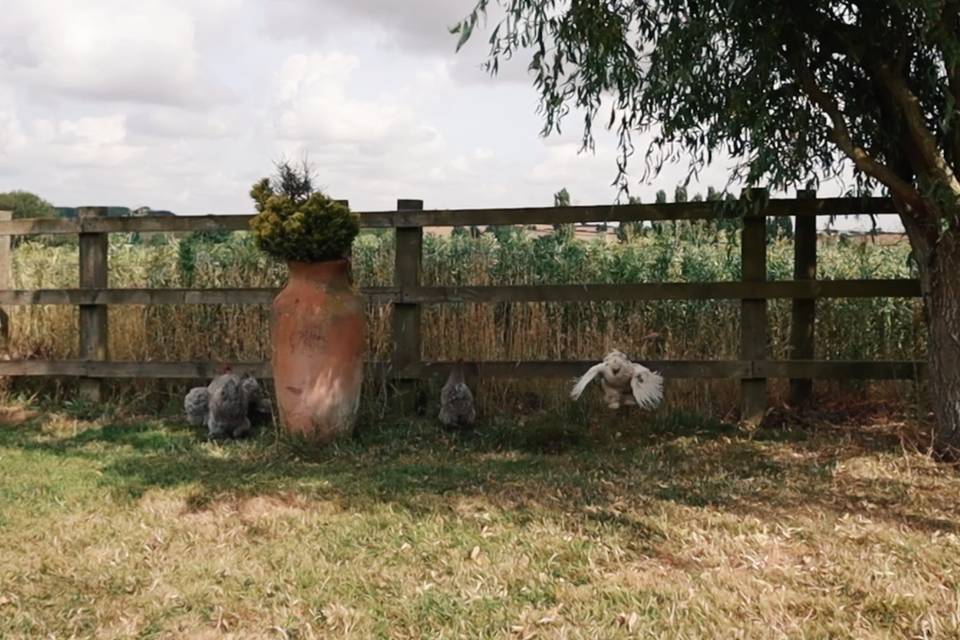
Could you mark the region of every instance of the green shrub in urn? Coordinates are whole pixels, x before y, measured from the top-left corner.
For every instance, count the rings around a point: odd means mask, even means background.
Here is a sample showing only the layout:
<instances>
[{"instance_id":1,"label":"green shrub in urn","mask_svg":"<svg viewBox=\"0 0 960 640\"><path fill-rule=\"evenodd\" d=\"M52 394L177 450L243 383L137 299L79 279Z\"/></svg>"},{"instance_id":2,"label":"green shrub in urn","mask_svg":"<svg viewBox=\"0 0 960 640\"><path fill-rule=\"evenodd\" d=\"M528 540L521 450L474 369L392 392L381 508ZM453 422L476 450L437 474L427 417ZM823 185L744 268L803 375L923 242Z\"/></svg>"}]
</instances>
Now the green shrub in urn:
<instances>
[{"instance_id":1,"label":"green shrub in urn","mask_svg":"<svg viewBox=\"0 0 960 640\"><path fill-rule=\"evenodd\" d=\"M258 211L250 226L259 249L287 263L288 275L286 283L271 303L271 365L280 421L287 434L324 446L352 432L363 383L365 335L364 304L352 282L350 258L352 244L359 232L358 217L343 204L334 201L313 188L310 171L305 161L299 168L282 161L274 178L259 181L250 192Z\"/></svg>"},{"instance_id":2,"label":"green shrub in urn","mask_svg":"<svg viewBox=\"0 0 960 640\"><path fill-rule=\"evenodd\" d=\"M359 231L359 218L346 206L313 189L309 167L304 163L299 169L283 161L277 167L277 174L272 178L264 178L254 185L250 193L255 202L258 213L251 221L251 229L258 247L274 257L290 262L314 263L349 258L352 244Z\"/></svg>"}]
</instances>

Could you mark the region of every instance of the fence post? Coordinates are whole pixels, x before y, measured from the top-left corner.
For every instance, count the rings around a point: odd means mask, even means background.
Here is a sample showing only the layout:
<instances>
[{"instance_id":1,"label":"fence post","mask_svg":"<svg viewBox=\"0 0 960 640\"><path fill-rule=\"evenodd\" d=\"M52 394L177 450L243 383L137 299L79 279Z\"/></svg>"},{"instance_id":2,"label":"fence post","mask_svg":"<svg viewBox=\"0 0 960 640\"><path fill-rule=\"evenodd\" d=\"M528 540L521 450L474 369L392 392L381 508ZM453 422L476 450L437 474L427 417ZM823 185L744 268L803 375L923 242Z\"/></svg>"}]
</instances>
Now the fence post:
<instances>
[{"instance_id":1,"label":"fence post","mask_svg":"<svg viewBox=\"0 0 960 640\"><path fill-rule=\"evenodd\" d=\"M13 281L12 274L12 235L0 235L0 290L10 289ZM0 347L5 353L9 353L10 341L10 321L8 311L4 308L0 308ZM12 211L0 211L0 222L7 222L13 219Z\"/></svg>"},{"instance_id":2,"label":"fence post","mask_svg":"<svg viewBox=\"0 0 960 640\"><path fill-rule=\"evenodd\" d=\"M815 330L816 300L812 298L792 300L792 307L790 349L790 360L813 360L815 356ZM794 279L798 281L816 281L817 267L817 220L815 216L796 216L794 242L795 264ZM808 402L812 394L813 384L812 379L790 379L790 402L792 406L800 406ZM798 190L797 195L798 200L816 199L816 190Z\"/></svg>"},{"instance_id":3,"label":"fence post","mask_svg":"<svg viewBox=\"0 0 960 640\"><path fill-rule=\"evenodd\" d=\"M81 233L79 235L79 286L85 289L101 289L108 287L108 260L109 236L105 233ZM79 314L80 358L86 362L106 361L108 357L108 310L106 306L98 305L80 305ZM99 402L102 398L102 387L100 379L90 378L81 378L79 382L81 395L90 401ZM79 209L78 215L82 225L83 219L107 217L107 207L85 207Z\"/></svg>"},{"instance_id":4,"label":"fence post","mask_svg":"<svg viewBox=\"0 0 960 640\"><path fill-rule=\"evenodd\" d=\"M400 375L406 368L420 363L422 358L421 305L413 303L402 302L393 304L393 347L392 367L395 375ZM421 282L423 239L423 227L412 227L398 226L395 231L395 265L394 284L402 292L407 288L420 286ZM419 211L423 209L423 200L401 200L397 202L397 211ZM403 385L408 394L414 390L416 386L408 383Z\"/></svg>"},{"instance_id":5,"label":"fence post","mask_svg":"<svg viewBox=\"0 0 960 640\"><path fill-rule=\"evenodd\" d=\"M750 189L747 193L747 210L744 215L741 248L743 282L756 283L766 281L766 218L763 211L766 207L767 193L765 189ZM741 360L752 362L765 360L767 356L767 299L743 299L741 314ZM762 423L767 407L767 379L754 377L751 370L751 376L741 380L741 422L748 427L757 427Z\"/></svg>"}]
</instances>

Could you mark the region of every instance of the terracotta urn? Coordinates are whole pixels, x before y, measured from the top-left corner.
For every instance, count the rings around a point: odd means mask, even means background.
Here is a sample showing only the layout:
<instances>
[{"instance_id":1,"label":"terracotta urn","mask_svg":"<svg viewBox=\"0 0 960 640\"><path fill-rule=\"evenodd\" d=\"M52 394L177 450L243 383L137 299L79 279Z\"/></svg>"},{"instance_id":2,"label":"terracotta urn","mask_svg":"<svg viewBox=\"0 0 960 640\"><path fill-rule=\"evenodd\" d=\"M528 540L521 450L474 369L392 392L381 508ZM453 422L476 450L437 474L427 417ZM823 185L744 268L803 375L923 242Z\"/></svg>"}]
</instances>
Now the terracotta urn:
<instances>
[{"instance_id":1,"label":"terracotta urn","mask_svg":"<svg viewBox=\"0 0 960 640\"><path fill-rule=\"evenodd\" d=\"M363 378L364 316L362 301L353 288L349 260L337 260L315 263L289 262L289 281L272 303L271 331L272 337L272 365L280 419L288 433L319 445L324 445L352 432L359 402Z\"/></svg>"}]
</instances>

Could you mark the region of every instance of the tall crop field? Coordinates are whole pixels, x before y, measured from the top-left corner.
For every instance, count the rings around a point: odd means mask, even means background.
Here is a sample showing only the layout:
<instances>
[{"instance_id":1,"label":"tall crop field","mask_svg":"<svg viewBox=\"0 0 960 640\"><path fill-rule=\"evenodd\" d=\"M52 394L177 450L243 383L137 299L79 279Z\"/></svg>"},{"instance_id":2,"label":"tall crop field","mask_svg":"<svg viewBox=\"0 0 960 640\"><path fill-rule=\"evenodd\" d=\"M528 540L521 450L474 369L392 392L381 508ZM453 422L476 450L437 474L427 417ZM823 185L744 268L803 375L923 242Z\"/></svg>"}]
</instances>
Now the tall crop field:
<instances>
[{"instance_id":1,"label":"tall crop field","mask_svg":"<svg viewBox=\"0 0 960 640\"><path fill-rule=\"evenodd\" d=\"M736 359L739 348L739 301L657 301L629 303L458 304L429 306L423 313L425 359L466 358L480 360L596 359L615 346L643 359ZM735 235L692 240L678 233L641 234L626 242L568 241L513 232L475 237L462 233L450 237L426 236L423 275L425 285L558 284L731 281L740 277L740 249ZM210 306L110 307L110 354L117 360L260 360L269 356L269 308L234 305ZM236 233L213 239L198 236L133 239L117 234L110 239L110 287L257 287L282 285L286 270L257 251L247 233ZM921 359L925 350L923 325L917 301L904 299L820 300L816 324L818 359ZM12 352L16 357L68 358L77 356L77 310L69 307L25 307L12 310ZM866 244L824 244L819 251L819 278L826 279L911 277L908 246ZM26 289L77 287L77 246L22 242L14 252L14 287ZM358 286L388 286L393 280L393 235L388 232L364 232L354 247L354 272ZM530 381L481 383L485 405L503 408L507 402L528 406L561 401L566 382ZM670 402L722 414L736 405L736 384L730 381L707 383L671 381ZM369 306L369 359L390 358L390 307ZM788 358L790 301L770 303L771 358ZM774 281L792 278L792 243L782 238L768 246L768 277ZM885 385L886 393L901 394L903 385Z\"/></svg>"}]
</instances>

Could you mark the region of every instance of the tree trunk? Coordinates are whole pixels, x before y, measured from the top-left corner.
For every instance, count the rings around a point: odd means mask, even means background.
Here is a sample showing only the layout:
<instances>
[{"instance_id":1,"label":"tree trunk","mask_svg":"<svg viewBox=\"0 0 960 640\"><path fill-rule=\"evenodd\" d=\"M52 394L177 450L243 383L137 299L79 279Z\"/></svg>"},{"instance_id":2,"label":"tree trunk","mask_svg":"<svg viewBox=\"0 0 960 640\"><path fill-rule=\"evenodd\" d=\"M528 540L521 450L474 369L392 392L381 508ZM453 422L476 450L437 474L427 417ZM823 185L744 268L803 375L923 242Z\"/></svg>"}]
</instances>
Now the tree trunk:
<instances>
[{"instance_id":1,"label":"tree trunk","mask_svg":"<svg viewBox=\"0 0 960 640\"><path fill-rule=\"evenodd\" d=\"M928 333L929 386L932 406L936 421L934 437L934 453L939 458L953 461L960 460L960 238L954 230L942 234L938 241L932 239L932 234L926 233L909 216L902 216L912 246L919 271L923 293L925 315Z\"/></svg>"},{"instance_id":2,"label":"tree trunk","mask_svg":"<svg viewBox=\"0 0 960 640\"><path fill-rule=\"evenodd\" d=\"M930 386L934 411L937 420L935 446L937 455L953 460L960 458L960 381L960 241L953 232L941 237L933 257L933 271L931 275L928 324L929 332Z\"/></svg>"}]
</instances>

